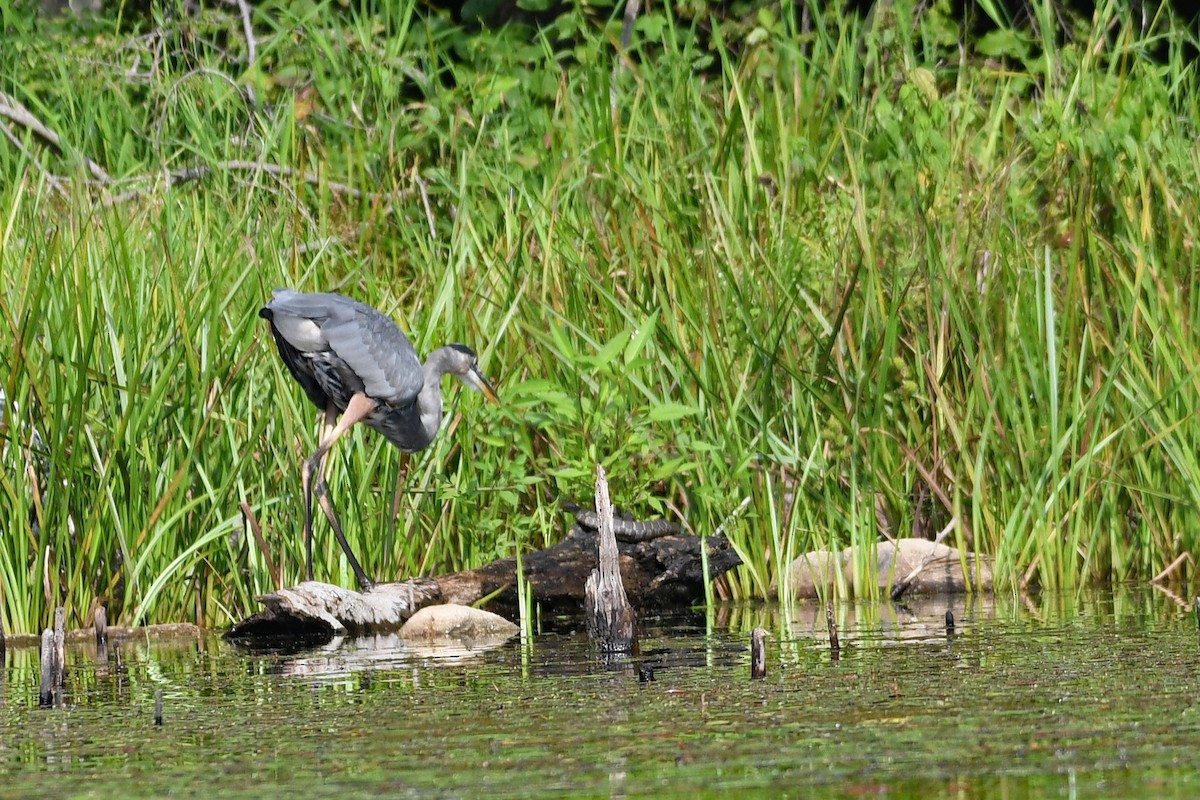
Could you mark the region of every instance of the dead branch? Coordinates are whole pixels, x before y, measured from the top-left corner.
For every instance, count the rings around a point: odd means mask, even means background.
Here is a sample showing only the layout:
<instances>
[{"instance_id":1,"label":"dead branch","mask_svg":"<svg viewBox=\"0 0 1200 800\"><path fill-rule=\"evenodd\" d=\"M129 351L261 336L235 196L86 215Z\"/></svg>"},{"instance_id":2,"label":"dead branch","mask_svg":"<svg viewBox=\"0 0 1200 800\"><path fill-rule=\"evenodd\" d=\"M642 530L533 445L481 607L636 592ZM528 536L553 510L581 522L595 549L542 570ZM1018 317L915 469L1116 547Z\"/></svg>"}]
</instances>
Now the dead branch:
<instances>
[{"instance_id":1,"label":"dead branch","mask_svg":"<svg viewBox=\"0 0 1200 800\"><path fill-rule=\"evenodd\" d=\"M202 179L215 172L233 172L244 171L268 174L283 179L296 178L313 185L323 185L336 194L341 194L358 199L365 198L375 200L382 199L396 201L411 195L411 190L383 194L364 191L337 181L323 181L318 173L266 162L241 160L226 160L212 164L166 171L162 173L142 176L138 180L147 182L156 181L164 177L167 188ZM135 198L149 191L151 187L141 187L109 198L106 205L115 205Z\"/></svg>"},{"instance_id":2,"label":"dead branch","mask_svg":"<svg viewBox=\"0 0 1200 800\"><path fill-rule=\"evenodd\" d=\"M62 155L66 155L67 151L59 135L42 122L19 102L0 90L0 116L4 116L13 122L26 128L51 146ZM105 169L94 161L80 153L76 153L83 161L95 179L105 183L111 182L111 178Z\"/></svg>"}]
</instances>

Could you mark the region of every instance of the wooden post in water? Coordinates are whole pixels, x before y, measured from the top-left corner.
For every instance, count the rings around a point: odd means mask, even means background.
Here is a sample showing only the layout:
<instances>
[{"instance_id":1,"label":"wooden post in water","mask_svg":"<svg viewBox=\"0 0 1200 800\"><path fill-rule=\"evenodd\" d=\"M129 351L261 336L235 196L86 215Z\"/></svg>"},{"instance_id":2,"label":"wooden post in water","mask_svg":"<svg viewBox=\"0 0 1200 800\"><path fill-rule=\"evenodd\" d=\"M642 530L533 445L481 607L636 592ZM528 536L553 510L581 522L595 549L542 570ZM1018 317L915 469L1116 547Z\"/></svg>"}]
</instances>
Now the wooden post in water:
<instances>
[{"instance_id":1,"label":"wooden post in water","mask_svg":"<svg viewBox=\"0 0 1200 800\"><path fill-rule=\"evenodd\" d=\"M96 645L99 650L105 650L107 642L107 624L106 611L105 606L101 605L96 608L94 615L94 624Z\"/></svg>"},{"instance_id":2,"label":"wooden post in water","mask_svg":"<svg viewBox=\"0 0 1200 800\"><path fill-rule=\"evenodd\" d=\"M154 724L157 726L163 726L163 693L161 689L157 689L156 694L154 716Z\"/></svg>"},{"instance_id":3,"label":"wooden post in water","mask_svg":"<svg viewBox=\"0 0 1200 800\"><path fill-rule=\"evenodd\" d=\"M756 627L753 631L751 637L751 679L766 678L766 653L765 644L767 633L763 627Z\"/></svg>"},{"instance_id":4,"label":"wooden post in water","mask_svg":"<svg viewBox=\"0 0 1200 800\"><path fill-rule=\"evenodd\" d=\"M596 493L596 507L600 523L598 535L598 566L588 577L585 584L585 616L590 637L597 643L603 655L637 654L636 615L628 601L621 578L613 518L613 509L608 490L606 475L602 465L597 464Z\"/></svg>"},{"instance_id":5,"label":"wooden post in water","mask_svg":"<svg viewBox=\"0 0 1200 800\"><path fill-rule=\"evenodd\" d=\"M948 637L955 635L955 618L952 610L947 609L945 616L945 628Z\"/></svg>"},{"instance_id":6,"label":"wooden post in water","mask_svg":"<svg viewBox=\"0 0 1200 800\"><path fill-rule=\"evenodd\" d=\"M1196 611L1197 621L1199 627L1200 625L1200 596L1195 598L1194 603Z\"/></svg>"},{"instance_id":7,"label":"wooden post in water","mask_svg":"<svg viewBox=\"0 0 1200 800\"><path fill-rule=\"evenodd\" d=\"M57 650L54 630L48 628L43 631L41 643L41 682L39 698L39 705L44 708L54 707L59 696L59 688L62 682L62 666L57 660Z\"/></svg>"},{"instance_id":8,"label":"wooden post in water","mask_svg":"<svg viewBox=\"0 0 1200 800\"><path fill-rule=\"evenodd\" d=\"M57 607L55 611L54 636L56 673L55 680L56 704L62 706L62 693L64 685L65 663L65 608Z\"/></svg>"},{"instance_id":9,"label":"wooden post in water","mask_svg":"<svg viewBox=\"0 0 1200 800\"><path fill-rule=\"evenodd\" d=\"M840 657L840 647L837 628L832 603L826 604L826 616L831 652L831 660L838 661Z\"/></svg>"}]
</instances>

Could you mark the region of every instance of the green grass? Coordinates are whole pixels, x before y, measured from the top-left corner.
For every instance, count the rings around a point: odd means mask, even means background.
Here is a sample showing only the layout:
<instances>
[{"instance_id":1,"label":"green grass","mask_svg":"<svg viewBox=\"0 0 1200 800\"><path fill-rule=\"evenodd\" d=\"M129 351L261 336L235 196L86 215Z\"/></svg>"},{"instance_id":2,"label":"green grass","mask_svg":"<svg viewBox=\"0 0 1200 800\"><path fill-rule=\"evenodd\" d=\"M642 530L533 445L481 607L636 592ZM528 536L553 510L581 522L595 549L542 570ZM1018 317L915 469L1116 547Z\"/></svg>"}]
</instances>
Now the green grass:
<instances>
[{"instance_id":1,"label":"green grass","mask_svg":"<svg viewBox=\"0 0 1200 800\"><path fill-rule=\"evenodd\" d=\"M263 4L254 9L257 63L250 65L239 18L211 10L198 20L37 22L8 10L0 87L63 137L61 153L2 117L22 146L0 139L0 380L9 402L0 455L0 619L7 630L36 630L63 604L78 625L103 601L113 622L192 620L217 627L255 608L254 596L303 573L298 461L315 446L316 414L281 367L257 310L275 286L345 291L397 317L423 353L448 340L472 344L506 403L497 410L456 389L448 394L448 430L401 475L399 454L371 431L356 431L331 459L330 484L366 571L387 580L464 568L554 541L565 527L540 487L587 500L597 460L605 464L615 502L640 514L680 515L691 530L710 534L750 497L724 529L746 562L721 588L726 597L762 597L790 558L813 547L857 546L856 585L878 537L935 533L957 518L951 542L995 555L1001 585L1075 589L1096 581L1147 580L1199 543L1200 315L1194 254L1200 209L1196 82L1186 27L1162 16L1147 29L1112 3L1056 41L1007 32L960 51L950 21L897 3L867 19L829 13L803 32L766 10L744 21L686 20L656 9L639 21L630 59L615 56L620 20L605 24L568 11L547 31L468 32L407 2L381 16L362 16L330 4ZM317 534L319 577L352 586L353 576L323 524ZM163 169L212 168L198 180L165 186ZM114 182L104 186L85 170L80 153L101 163Z\"/></svg>"}]
</instances>

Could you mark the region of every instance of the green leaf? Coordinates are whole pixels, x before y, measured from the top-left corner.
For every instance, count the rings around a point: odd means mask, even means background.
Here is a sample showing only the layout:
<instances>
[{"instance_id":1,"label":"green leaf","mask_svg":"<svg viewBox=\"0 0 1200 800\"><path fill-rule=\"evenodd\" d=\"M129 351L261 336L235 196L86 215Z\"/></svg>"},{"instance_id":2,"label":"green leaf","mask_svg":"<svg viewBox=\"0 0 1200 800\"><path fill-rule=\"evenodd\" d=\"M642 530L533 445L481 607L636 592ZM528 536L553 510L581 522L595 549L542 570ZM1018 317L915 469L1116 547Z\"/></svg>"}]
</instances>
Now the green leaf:
<instances>
[{"instance_id":1,"label":"green leaf","mask_svg":"<svg viewBox=\"0 0 1200 800\"><path fill-rule=\"evenodd\" d=\"M550 333L556 349L560 355L566 360L573 363L577 360L577 355L572 343L567 333L565 326L557 325L552 325L550 328Z\"/></svg>"},{"instance_id":2,"label":"green leaf","mask_svg":"<svg viewBox=\"0 0 1200 800\"><path fill-rule=\"evenodd\" d=\"M627 368L640 353L646 342L655 333L659 311L656 310L634 330L630 340L624 350L624 362Z\"/></svg>"},{"instance_id":3,"label":"green leaf","mask_svg":"<svg viewBox=\"0 0 1200 800\"><path fill-rule=\"evenodd\" d=\"M1025 44L1015 31L1008 29L999 29L986 34L979 39L975 48L983 55L993 57L1014 57L1020 59L1026 55L1027 49Z\"/></svg>"},{"instance_id":4,"label":"green leaf","mask_svg":"<svg viewBox=\"0 0 1200 800\"><path fill-rule=\"evenodd\" d=\"M651 409L648 415L648 419L654 422L664 422L677 420L687 416L698 414L698 409L692 406L674 403L667 403L658 405Z\"/></svg>"},{"instance_id":5,"label":"green leaf","mask_svg":"<svg viewBox=\"0 0 1200 800\"><path fill-rule=\"evenodd\" d=\"M593 366L598 370L605 368L623 351L630 336L630 330L623 330L610 339L592 360Z\"/></svg>"}]
</instances>

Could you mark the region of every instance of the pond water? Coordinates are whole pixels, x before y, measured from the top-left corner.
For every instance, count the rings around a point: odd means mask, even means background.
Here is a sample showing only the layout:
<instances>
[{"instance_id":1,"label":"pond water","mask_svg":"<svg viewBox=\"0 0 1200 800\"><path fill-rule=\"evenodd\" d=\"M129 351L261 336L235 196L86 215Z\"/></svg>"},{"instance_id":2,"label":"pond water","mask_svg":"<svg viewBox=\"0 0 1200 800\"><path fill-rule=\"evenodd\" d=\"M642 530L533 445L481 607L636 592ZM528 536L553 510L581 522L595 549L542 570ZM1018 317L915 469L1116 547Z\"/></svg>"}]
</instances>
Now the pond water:
<instances>
[{"instance_id":1,"label":"pond water","mask_svg":"<svg viewBox=\"0 0 1200 800\"><path fill-rule=\"evenodd\" d=\"M413 649L391 636L344 640L309 649L246 650L215 637L158 642L127 641L102 664L93 645L69 646L65 708L39 709L37 651L9 648L0 677L0 797L264 797L533 797L790 796L1183 798L1200 796L1196 749L1200 739L1200 633L1184 602L1161 593L1132 591L1083 597L936 598L904 604L839 605L840 659L831 658L823 613L811 606L738 608L644 621L641 657L622 665L602 666L582 635L560 620L549 631L478 653L465 649ZM769 629L767 678L749 678L748 632L758 624ZM154 725L154 699L160 689L164 699L163 725ZM948 607L956 616L953 634L944 625Z\"/></svg>"}]
</instances>

